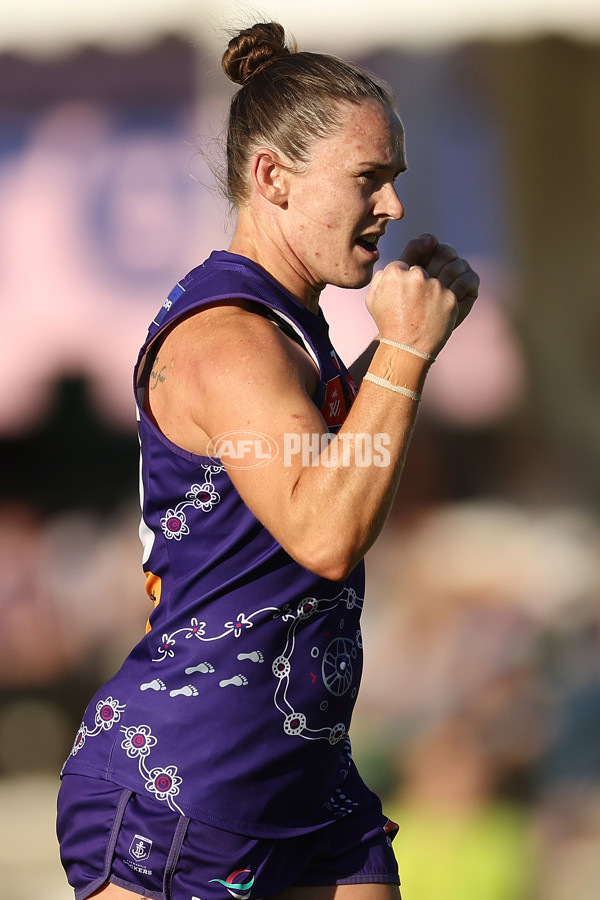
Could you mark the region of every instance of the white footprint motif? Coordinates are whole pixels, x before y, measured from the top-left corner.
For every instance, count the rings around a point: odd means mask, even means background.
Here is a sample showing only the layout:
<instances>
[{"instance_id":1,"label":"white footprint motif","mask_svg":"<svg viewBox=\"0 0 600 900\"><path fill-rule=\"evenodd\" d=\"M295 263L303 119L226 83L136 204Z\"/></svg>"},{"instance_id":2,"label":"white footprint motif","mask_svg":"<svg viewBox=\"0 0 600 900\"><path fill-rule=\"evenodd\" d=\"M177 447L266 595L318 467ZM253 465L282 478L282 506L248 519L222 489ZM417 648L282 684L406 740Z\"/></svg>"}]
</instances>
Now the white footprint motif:
<instances>
[{"instance_id":1,"label":"white footprint motif","mask_svg":"<svg viewBox=\"0 0 600 900\"><path fill-rule=\"evenodd\" d=\"M190 684L188 684L179 689L175 689L169 692L169 696L174 697L179 696L183 696L192 697L198 695L198 691L196 687Z\"/></svg>"},{"instance_id":2,"label":"white footprint motif","mask_svg":"<svg viewBox=\"0 0 600 900\"><path fill-rule=\"evenodd\" d=\"M229 679L220 681L219 684L220 687L225 687L229 685L240 686L244 686L248 684L248 681L246 677L240 674L239 674Z\"/></svg>"},{"instance_id":3,"label":"white footprint motif","mask_svg":"<svg viewBox=\"0 0 600 900\"><path fill-rule=\"evenodd\" d=\"M158 691L162 691L166 689L166 687L163 681L159 679L155 679L140 686L140 690L144 691L149 690Z\"/></svg>"},{"instance_id":4,"label":"white footprint motif","mask_svg":"<svg viewBox=\"0 0 600 900\"><path fill-rule=\"evenodd\" d=\"M186 668L185 671L186 674L192 674L198 672L203 674L207 674L212 673L215 671L213 666L207 662L203 662L196 666Z\"/></svg>"},{"instance_id":5,"label":"white footprint motif","mask_svg":"<svg viewBox=\"0 0 600 900\"><path fill-rule=\"evenodd\" d=\"M264 662L264 658L263 654L259 651L255 651L248 653L242 653L238 654L237 658L239 661L248 660L255 663L260 663Z\"/></svg>"}]
</instances>

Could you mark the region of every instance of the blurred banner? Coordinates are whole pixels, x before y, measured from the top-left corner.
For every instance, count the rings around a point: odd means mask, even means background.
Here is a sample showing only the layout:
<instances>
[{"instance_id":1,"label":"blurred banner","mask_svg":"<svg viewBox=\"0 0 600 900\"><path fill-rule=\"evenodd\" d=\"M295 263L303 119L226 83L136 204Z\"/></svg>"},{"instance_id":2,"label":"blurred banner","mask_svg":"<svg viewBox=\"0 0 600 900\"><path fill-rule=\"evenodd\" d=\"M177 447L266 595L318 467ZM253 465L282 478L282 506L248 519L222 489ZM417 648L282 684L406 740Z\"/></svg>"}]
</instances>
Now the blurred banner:
<instances>
[{"instance_id":1,"label":"blurred banner","mask_svg":"<svg viewBox=\"0 0 600 900\"><path fill-rule=\"evenodd\" d=\"M243 27L250 21L273 19L281 22L308 48L343 54L367 52L393 46L429 47L492 37L501 38L530 37L551 31L592 41L600 36L600 11L596 0L572 0L568 4L557 0L506 0L501 4L475 4L470 0L456 0L451 5L439 0L421 0L418 7L393 0L380 0L375 13L367 12L361 0L334 0L326 4L313 0L299 4L294 0L272 0L267 4L256 5L242 0L131 0L104 0L83 5L69 0L30 0L21 4L13 4L4 12L0 47L45 53L60 52L77 44L108 43L117 48L140 46L166 34L176 35L193 43L200 38L219 50L223 45L223 29Z\"/></svg>"}]
</instances>

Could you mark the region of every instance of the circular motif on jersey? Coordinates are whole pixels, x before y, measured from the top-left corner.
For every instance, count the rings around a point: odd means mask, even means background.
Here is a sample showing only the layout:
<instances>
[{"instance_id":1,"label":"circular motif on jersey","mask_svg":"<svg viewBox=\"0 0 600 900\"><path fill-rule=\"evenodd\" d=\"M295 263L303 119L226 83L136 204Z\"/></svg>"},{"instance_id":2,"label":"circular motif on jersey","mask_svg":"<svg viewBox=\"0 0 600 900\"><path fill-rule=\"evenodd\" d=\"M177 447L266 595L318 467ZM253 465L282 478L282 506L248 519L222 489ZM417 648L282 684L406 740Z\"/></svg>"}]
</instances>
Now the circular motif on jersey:
<instances>
[{"instance_id":1,"label":"circular motif on jersey","mask_svg":"<svg viewBox=\"0 0 600 900\"><path fill-rule=\"evenodd\" d=\"M87 730L84 724L82 724L79 729L75 738L72 750L72 755L76 755L78 751L82 748L85 742Z\"/></svg>"},{"instance_id":2,"label":"circular motif on jersey","mask_svg":"<svg viewBox=\"0 0 600 900\"><path fill-rule=\"evenodd\" d=\"M352 651L354 647L354 642L347 638L340 637L331 641L326 650L323 657L322 670L323 680L328 690L336 696L342 696L350 687L353 678Z\"/></svg>"},{"instance_id":3,"label":"circular motif on jersey","mask_svg":"<svg viewBox=\"0 0 600 900\"><path fill-rule=\"evenodd\" d=\"M168 509L165 516L160 523L165 537L169 539L181 540L182 536L189 534L190 530L186 523L186 518L183 511L175 509Z\"/></svg>"},{"instance_id":4,"label":"circular motif on jersey","mask_svg":"<svg viewBox=\"0 0 600 900\"><path fill-rule=\"evenodd\" d=\"M291 668L289 660L284 656L278 656L274 661L272 666L272 670L275 676L281 679L288 676L290 672Z\"/></svg>"},{"instance_id":5,"label":"circular motif on jersey","mask_svg":"<svg viewBox=\"0 0 600 900\"><path fill-rule=\"evenodd\" d=\"M192 485L190 491L186 494L186 498L191 501L195 509L201 509L205 512L209 512L215 504L221 500L220 496L215 490L210 480L201 485L197 484Z\"/></svg>"},{"instance_id":6,"label":"circular motif on jersey","mask_svg":"<svg viewBox=\"0 0 600 900\"><path fill-rule=\"evenodd\" d=\"M338 723L332 727L329 737L329 742L333 745L337 743L344 738L346 733L346 729L344 723Z\"/></svg>"},{"instance_id":7,"label":"circular motif on jersey","mask_svg":"<svg viewBox=\"0 0 600 900\"><path fill-rule=\"evenodd\" d=\"M182 778L176 774L177 770L177 766L166 766L168 767L155 769L148 773L148 778L146 782L146 789L154 793L159 800L166 800L169 796L173 796L179 794L179 787L182 782Z\"/></svg>"},{"instance_id":8,"label":"circular motif on jersey","mask_svg":"<svg viewBox=\"0 0 600 900\"><path fill-rule=\"evenodd\" d=\"M152 747L157 744L157 739L152 735L150 727L146 725L128 727L124 729L125 737L121 744L122 748L126 750L127 754L130 758L141 757L146 757L150 752Z\"/></svg>"},{"instance_id":9,"label":"circular motif on jersey","mask_svg":"<svg viewBox=\"0 0 600 900\"><path fill-rule=\"evenodd\" d=\"M318 647L313 647L311 651L311 656L312 658L316 658L318 657L320 652Z\"/></svg>"},{"instance_id":10,"label":"circular motif on jersey","mask_svg":"<svg viewBox=\"0 0 600 900\"><path fill-rule=\"evenodd\" d=\"M301 713L293 713L285 717L284 726L284 731L289 735L297 735L302 733L306 726L306 716Z\"/></svg>"},{"instance_id":11,"label":"circular motif on jersey","mask_svg":"<svg viewBox=\"0 0 600 900\"><path fill-rule=\"evenodd\" d=\"M298 607L298 617L302 619L310 617L318 608L318 600L314 598L308 598L301 603Z\"/></svg>"},{"instance_id":12,"label":"circular motif on jersey","mask_svg":"<svg viewBox=\"0 0 600 900\"><path fill-rule=\"evenodd\" d=\"M101 726L104 730L109 730L114 724L120 720L122 711L125 709L125 705L121 706L117 700L111 697L109 697L104 700L99 701L96 705L96 714L95 718L96 724Z\"/></svg>"}]
</instances>

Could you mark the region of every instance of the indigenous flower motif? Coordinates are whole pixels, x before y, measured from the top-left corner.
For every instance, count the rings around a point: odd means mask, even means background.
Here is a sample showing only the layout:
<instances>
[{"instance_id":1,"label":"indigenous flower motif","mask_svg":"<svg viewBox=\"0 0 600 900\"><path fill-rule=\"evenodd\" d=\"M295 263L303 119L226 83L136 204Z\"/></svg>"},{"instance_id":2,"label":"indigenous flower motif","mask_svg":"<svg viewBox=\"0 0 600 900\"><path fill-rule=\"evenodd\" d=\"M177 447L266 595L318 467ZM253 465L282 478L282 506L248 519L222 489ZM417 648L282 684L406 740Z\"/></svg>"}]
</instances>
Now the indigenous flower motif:
<instances>
[{"instance_id":1,"label":"indigenous flower motif","mask_svg":"<svg viewBox=\"0 0 600 900\"><path fill-rule=\"evenodd\" d=\"M197 618L193 617L190 624L190 629L186 635L186 639L189 639L193 637L200 639L205 633L206 622L198 622Z\"/></svg>"},{"instance_id":2,"label":"indigenous flower motif","mask_svg":"<svg viewBox=\"0 0 600 900\"><path fill-rule=\"evenodd\" d=\"M193 502L194 507L202 509L204 512L208 512L219 502L221 498L218 492L216 492L211 482L207 481L202 485L194 484L186 495L187 499Z\"/></svg>"},{"instance_id":3,"label":"indigenous flower motif","mask_svg":"<svg viewBox=\"0 0 600 900\"><path fill-rule=\"evenodd\" d=\"M147 778L145 786L147 790L154 794L158 800L165 801L179 794L180 786L182 782L182 778L176 774L177 770L177 766L168 766L162 768L158 767L151 770L147 773Z\"/></svg>"},{"instance_id":4,"label":"indigenous flower motif","mask_svg":"<svg viewBox=\"0 0 600 900\"><path fill-rule=\"evenodd\" d=\"M247 619L244 613L240 613L237 618L235 623L231 621L224 624L226 629L233 629L235 638L240 637L244 627L248 629L252 628L253 624L251 620Z\"/></svg>"},{"instance_id":5,"label":"indigenous flower motif","mask_svg":"<svg viewBox=\"0 0 600 900\"><path fill-rule=\"evenodd\" d=\"M87 734L87 729L83 722L80 726L74 741L71 753L72 756L75 756L78 752L84 746Z\"/></svg>"},{"instance_id":6,"label":"indigenous flower motif","mask_svg":"<svg viewBox=\"0 0 600 900\"><path fill-rule=\"evenodd\" d=\"M125 709L125 705L119 704L118 700L109 697L104 700L98 701L96 708L95 723L103 729L108 730L112 728L114 724L120 721L121 715Z\"/></svg>"},{"instance_id":7,"label":"indigenous flower motif","mask_svg":"<svg viewBox=\"0 0 600 900\"><path fill-rule=\"evenodd\" d=\"M160 647L158 648L163 657L168 656L172 658L175 654L173 647L175 646L175 640L167 634L163 634Z\"/></svg>"},{"instance_id":8,"label":"indigenous flower motif","mask_svg":"<svg viewBox=\"0 0 600 900\"><path fill-rule=\"evenodd\" d=\"M164 534L167 539L173 539L180 541L183 536L189 534L190 530L186 523L186 518L183 511L176 509L168 509L164 518L161 519L160 523Z\"/></svg>"},{"instance_id":9,"label":"indigenous flower motif","mask_svg":"<svg viewBox=\"0 0 600 900\"><path fill-rule=\"evenodd\" d=\"M127 753L130 758L143 757L148 756L152 748L157 742L157 738L152 735L150 727L146 725L141 725L124 728L125 739L122 741L121 746Z\"/></svg>"},{"instance_id":10,"label":"indigenous flower motif","mask_svg":"<svg viewBox=\"0 0 600 900\"><path fill-rule=\"evenodd\" d=\"M357 597L356 592L351 587L348 591L346 599L346 605L348 609L352 609L356 605Z\"/></svg>"},{"instance_id":11,"label":"indigenous flower motif","mask_svg":"<svg viewBox=\"0 0 600 900\"><path fill-rule=\"evenodd\" d=\"M294 617L290 604L286 603L281 609L276 611L273 617L277 618L281 616L283 623Z\"/></svg>"}]
</instances>

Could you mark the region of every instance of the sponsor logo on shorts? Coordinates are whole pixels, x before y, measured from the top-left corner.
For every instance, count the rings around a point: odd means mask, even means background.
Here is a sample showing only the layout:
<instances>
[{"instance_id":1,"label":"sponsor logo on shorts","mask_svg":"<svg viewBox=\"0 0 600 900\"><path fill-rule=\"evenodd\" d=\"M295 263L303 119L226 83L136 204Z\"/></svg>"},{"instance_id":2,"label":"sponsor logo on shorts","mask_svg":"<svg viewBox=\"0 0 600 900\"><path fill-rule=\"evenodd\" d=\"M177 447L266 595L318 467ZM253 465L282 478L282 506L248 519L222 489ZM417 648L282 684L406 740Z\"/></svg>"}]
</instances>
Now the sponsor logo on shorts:
<instances>
[{"instance_id":1,"label":"sponsor logo on shorts","mask_svg":"<svg viewBox=\"0 0 600 900\"><path fill-rule=\"evenodd\" d=\"M133 839L129 848L129 855L138 862L140 862L149 858L152 848L153 843L152 840L143 836L136 834Z\"/></svg>"},{"instance_id":2,"label":"sponsor logo on shorts","mask_svg":"<svg viewBox=\"0 0 600 900\"><path fill-rule=\"evenodd\" d=\"M225 880L214 878L210 880L210 883L216 882L224 886L235 900L248 900L255 880L249 869L234 870Z\"/></svg>"}]
</instances>

